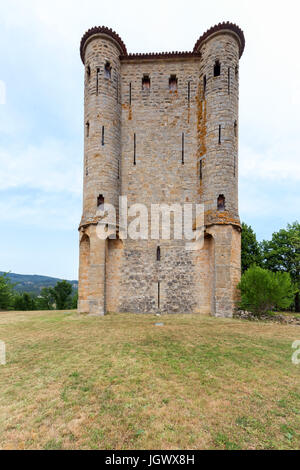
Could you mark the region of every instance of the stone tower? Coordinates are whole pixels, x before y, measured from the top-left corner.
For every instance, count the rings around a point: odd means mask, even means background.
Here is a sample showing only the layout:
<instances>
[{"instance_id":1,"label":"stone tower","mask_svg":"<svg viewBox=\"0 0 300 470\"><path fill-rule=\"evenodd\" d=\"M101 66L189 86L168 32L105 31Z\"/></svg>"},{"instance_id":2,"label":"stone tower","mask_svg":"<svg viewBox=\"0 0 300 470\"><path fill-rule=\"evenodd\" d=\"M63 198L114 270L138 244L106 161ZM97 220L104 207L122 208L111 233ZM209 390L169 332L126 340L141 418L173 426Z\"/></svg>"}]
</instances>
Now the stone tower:
<instances>
[{"instance_id":1,"label":"stone tower","mask_svg":"<svg viewBox=\"0 0 300 470\"><path fill-rule=\"evenodd\" d=\"M85 67L85 129L83 214L80 229L79 311L101 315L108 311L143 313L193 313L232 316L236 296L236 286L240 278L241 231L238 209L238 141L239 63L245 44L243 32L235 24L223 23L208 30L197 42L192 52L128 54L125 45L116 33L105 27L92 28L83 37L81 43L81 57ZM184 240L163 240L160 234L157 240L108 239L104 241L97 237L96 229L101 220L98 209L105 202L118 208L120 195L128 197L128 206L143 203L151 214L151 204L181 204L186 203L205 204L205 237L203 249L198 252L187 252Z\"/></svg>"}]
</instances>

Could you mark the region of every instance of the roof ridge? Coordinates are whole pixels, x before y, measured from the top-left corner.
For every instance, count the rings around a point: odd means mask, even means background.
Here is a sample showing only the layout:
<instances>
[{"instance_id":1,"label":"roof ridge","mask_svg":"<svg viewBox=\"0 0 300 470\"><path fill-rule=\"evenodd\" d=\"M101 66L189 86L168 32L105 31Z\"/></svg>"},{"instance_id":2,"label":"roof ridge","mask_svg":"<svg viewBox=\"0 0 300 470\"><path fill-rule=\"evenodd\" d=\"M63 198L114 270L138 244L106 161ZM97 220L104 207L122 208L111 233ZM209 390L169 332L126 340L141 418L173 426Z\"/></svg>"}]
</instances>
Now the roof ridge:
<instances>
[{"instance_id":1,"label":"roof ridge","mask_svg":"<svg viewBox=\"0 0 300 470\"><path fill-rule=\"evenodd\" d=\"M190 51L173 51L169 52L157 52L135 53L130 53L126 55L122 55L120 59L131 59L140 58L165 57L163 58L172 57L199 57L202 55L198 52Z\"/></svg>"}]
</instances>

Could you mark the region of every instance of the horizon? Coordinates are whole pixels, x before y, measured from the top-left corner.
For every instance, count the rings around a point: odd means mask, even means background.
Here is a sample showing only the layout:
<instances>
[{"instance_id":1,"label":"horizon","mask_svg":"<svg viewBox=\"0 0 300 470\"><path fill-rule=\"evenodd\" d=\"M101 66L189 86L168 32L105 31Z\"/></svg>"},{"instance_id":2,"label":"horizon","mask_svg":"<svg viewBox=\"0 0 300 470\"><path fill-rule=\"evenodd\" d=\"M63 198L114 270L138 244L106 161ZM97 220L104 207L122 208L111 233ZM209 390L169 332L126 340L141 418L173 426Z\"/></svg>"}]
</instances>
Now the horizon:
<instances>
[{"instance_id":1,"label":"horizon","mask_svg":"<svg viewBox=\"0 0 300 470\"><path fill-rule=\"evenodd\" d=\"M6 274L9 275L26 276L35 277L33 276L49 278L53 279L64 280L71 282L78 282L78 279L74 279L60 278L51 276L35 274L22 273L10 272L0 271L0 275Z\"/></svg>"}]
</instances>

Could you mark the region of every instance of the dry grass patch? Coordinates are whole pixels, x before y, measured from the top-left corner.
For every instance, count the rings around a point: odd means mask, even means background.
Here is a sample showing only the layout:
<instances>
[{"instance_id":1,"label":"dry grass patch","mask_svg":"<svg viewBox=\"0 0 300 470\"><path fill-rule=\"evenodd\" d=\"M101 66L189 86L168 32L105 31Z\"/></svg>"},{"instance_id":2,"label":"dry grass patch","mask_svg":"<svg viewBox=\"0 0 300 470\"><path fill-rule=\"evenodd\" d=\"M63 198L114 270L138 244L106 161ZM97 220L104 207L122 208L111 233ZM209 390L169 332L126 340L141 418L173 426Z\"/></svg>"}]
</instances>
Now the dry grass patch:
<instances>
[{"instance_id":1,"label":"dry grass patch","mask_svg":"<svg viewBox=\"0 0 300 470\"><path fill-rule=\"evenodd\" d=\"M300 337L299 327L194 316L163 316L164 327L155 327L156 317L139 315L109 315L104 318L80 316L75 312L39 312L21 313L0 313L0 339L7 343L7 366L0 366L0 448L5 449L192 449L298 449L300 441L300 396L299 381L300 367L291 364L292 342Z\"/></svg>"}]
</instances>

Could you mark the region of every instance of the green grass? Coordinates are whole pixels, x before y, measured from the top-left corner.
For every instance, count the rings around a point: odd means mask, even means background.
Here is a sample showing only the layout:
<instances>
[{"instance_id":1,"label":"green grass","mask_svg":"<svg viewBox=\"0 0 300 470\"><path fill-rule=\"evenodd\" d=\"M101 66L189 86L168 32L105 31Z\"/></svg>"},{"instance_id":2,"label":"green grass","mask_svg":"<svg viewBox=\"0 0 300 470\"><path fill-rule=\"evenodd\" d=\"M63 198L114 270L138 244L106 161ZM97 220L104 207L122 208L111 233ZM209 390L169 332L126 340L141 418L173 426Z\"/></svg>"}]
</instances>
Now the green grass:
<instances>
[{"instance_id":1,"label":"green grass","mask_svg":"<svg viewBox=\"0 0 300 470\"><path fill-rule=\"evenodd\" d=\"M149 315L109 315L103 318L80 316L75 312L11 312L0 314L0 339L7 343L7 366L0 366L0 448L5 449L259 449L300 449L300 396L299 381L300 367L292 364L292 342L300 338L299 327L196 316L163 316L164 327L155 327L156 317Z\"/></svg>"}]
</instances>

